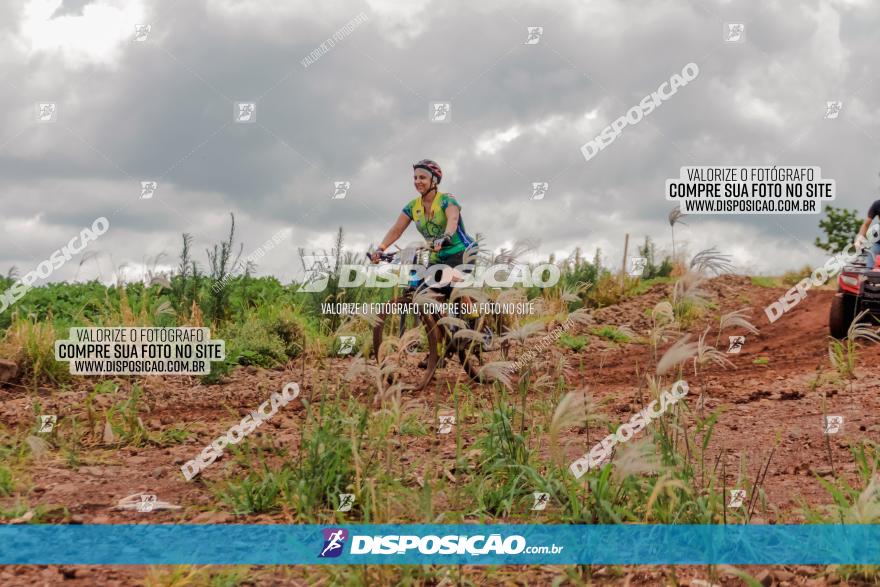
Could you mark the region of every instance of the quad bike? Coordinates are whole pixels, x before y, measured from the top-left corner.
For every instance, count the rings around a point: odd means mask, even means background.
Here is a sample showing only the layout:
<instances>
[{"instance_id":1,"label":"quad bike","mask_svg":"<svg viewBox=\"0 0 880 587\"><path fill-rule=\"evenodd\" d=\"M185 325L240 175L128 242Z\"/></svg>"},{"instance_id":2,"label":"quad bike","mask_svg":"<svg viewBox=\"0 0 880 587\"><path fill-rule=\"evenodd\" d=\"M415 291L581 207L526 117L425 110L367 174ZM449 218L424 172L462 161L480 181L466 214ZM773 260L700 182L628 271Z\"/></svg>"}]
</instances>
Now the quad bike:
<instances>
[{"instance_id":1,"label":"quad bike","mask_svg":"<svg viewBox=\"0 0 880 587\"><path fill-rule=\"evenodd\" d=\"M838 339L846 338L850 327L853 322L863 311L868 313L861 320L869 320L880 321L880 255L877 255L874 269L869 270L866 263L869 252L866 251L851 263L846 265L838 276L838 290L831 305L829 319L829 328L831 336Z\"/></svg>"}]
</instances>

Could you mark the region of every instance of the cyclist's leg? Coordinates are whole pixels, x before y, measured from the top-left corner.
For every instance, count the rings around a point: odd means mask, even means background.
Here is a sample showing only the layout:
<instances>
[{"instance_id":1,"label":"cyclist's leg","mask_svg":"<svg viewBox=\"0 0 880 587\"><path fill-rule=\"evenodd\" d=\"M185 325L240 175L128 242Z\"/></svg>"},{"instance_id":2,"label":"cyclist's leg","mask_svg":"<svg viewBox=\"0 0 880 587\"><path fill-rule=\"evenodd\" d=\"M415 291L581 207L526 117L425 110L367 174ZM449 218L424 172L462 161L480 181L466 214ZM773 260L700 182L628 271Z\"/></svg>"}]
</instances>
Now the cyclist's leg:
<instances>
[{"instance_id":1,"label":"cyclist's leg","mask_svg":"<svg viewBox=\"0 0 880 587\"><path fill-rule=\"evenodd\" d=\"M436 293L441 293L440 297L432 304L442 304L448 300L448 295L444 295L444 289L430 284L431 278L434 276L427 276L428 278L419 285L415 291L415 296L423 292ZM419 368L424 369L429 367L430 360L432 349L429 348L429 352L418 364ZM442 367L445 359L445 355L440 357L436 367ZM422 312L426 311L426 308L422 308ZM430 348L431 343L429 339L429 346Z\"/></svg>"},{"instance_id":2,"label":"cyclist's leg","mask_svg":"<svg viewBox=\"0 0 880 587\"><path fill-rule=\"evenodd\" d=\"M453 289L452 283L453 275L448 269L444 269L441 275L437 275L438 271L433 274L426 276L425 287L430 288L430 290L439 294L438 304L445 304L449 303ZM432 267L436 265L445 265L452 269L461 263L461 254L455 254L443 259L435 259ZM451 344L447 344L446 352L441 359L442 366L442 360L453 352L454 348ZM422 369L427 365L427 358L418 363ZM452 326L445 326L448 332L453 333L457 329ZM450 311L448 315L455 315L455 311Z\"/></svg>"}]
</instances>

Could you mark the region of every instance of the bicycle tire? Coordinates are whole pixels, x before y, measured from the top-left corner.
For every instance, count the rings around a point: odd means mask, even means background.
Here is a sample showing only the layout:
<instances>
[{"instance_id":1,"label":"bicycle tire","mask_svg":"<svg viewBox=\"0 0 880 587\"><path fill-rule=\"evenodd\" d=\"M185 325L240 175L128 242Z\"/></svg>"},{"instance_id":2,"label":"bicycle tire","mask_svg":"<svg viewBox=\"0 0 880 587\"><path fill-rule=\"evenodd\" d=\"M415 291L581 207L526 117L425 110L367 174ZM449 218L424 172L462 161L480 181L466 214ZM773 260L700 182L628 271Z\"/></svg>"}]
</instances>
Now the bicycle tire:
<instances>
[{"instance_id":1,"label":"bicycle tire","mask_svg":"<svg viewBox=\"0 0 880 587\"><path fill-rule=\"evenodd\" d=\"M439 347L441 340L441 329L436 323L432 315L424 314L420 316L420 321L427 333L428 350L427 365L424 370L422 377L415 390L422 390L430 383L440 360ZM373 328L373 356L378 362L378 353L384 336L385 324L388 314L383 313L378 315L379 321ZM392 300L390 304L408 303L411 298L407 296L401 296ZM405 322L405 315L400 315L401 322Z\"/></svg>"}]
</instances>

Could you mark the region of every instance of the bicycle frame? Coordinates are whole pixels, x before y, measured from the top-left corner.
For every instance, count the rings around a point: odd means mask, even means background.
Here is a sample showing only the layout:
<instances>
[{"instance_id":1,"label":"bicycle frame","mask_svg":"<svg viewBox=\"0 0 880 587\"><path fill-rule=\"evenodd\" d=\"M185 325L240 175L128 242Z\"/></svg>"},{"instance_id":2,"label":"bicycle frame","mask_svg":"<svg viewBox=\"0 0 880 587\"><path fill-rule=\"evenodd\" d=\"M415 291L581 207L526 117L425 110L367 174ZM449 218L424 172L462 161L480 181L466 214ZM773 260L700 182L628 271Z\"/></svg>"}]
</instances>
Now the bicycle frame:
<instances>
[{"instance_id":1,"label":"bicycle frame","mask_svg":"<svg viewBox=\"0 0 880 587\"><path fill-rule=\"evenodd\" d=\"M379 253L379 260L403 266L419 266L426 269L430 266L430 257L433 250L429 243L425 243L414 248L411 247L405 248L393 253ZM417 290L425 281L424 277L418 277L416 270L411 269L409 274L408 289ZM458 281L463 281L464 277L459 271L454 268L450 268L452 272L450 283ZM427 286L432 288L445 286L446 282ZM368 258L373 258L369 252L366 254Z\"/></svg>"},{"instance_id":2,"label":"bicycle frame","mask_svg":"<svg viewBox=\"0 0 880 587\"><path fill-rule=\"evenodd\" d=\"M469 343L468 348L460 344L453 344L453 334L445 327L437 325L437 321L443 314L423 314L413 317L417 324L421 322L426 329L429 350L424 377L416 389L422 389L428 385L439 362L457 353L467 374L472 378L476 378L480 360L472 354L470 348L474 345ZM377 260L404 265L404 261L416 261L406 264L428 268L432 249L428 246L421 246L414 249L404 249L394 253L379 253ZM420 290L444 286L438 283L427 285L424 278L410 272L408 286L397 300L411 300ZM382 331L386 316L381 316L381 323L374 327L373 336L373 355L378 359L378 352L382 339ZM408 319L407 314L401 314L398 336L403 337ZM461 280L460 273L453 268L452 281ZM446 349L441 358L439 351L441 342L446 344ZM372 255L366 254L372 261Z\"/></svg>"}]
</instances>

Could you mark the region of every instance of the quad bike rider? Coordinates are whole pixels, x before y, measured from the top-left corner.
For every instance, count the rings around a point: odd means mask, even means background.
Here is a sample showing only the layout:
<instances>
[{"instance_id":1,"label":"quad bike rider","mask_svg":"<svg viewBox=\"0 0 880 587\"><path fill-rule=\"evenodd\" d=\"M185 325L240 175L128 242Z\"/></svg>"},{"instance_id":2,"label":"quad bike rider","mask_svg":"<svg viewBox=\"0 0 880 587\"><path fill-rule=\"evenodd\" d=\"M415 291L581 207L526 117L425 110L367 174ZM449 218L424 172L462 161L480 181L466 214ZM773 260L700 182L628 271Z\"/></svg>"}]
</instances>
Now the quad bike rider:
<instances>
[{"instance_id":1,"label":"quad bike rider","mask_svg":"<svg viewBox=\"0 0 880 587\"><path fill-rule=\"evenodd\" d=\"M862 252L843 268L838 277L838 291L832 303L829 318L829 328L831 336L840 339L846 338L853 321L863 312L867 313L862 319L880 320L880 260L880 226L872 224L875 218L880 215L880 200L876 200L869 208L867 217L860 228L854 243L856 250Z\"/></svg>"},{"instance_id":2,"label":"quad bike rider","mask_svg":"<svg viewBox=\"0 0 880 587\"><path fill-rule=\"evenodd\" d=\"M867 217L860 228L859 232L854 244L857 249L864 248L868 241L866 237L868 229L876 217L880 215L880 200L876 200L869 208ZM866 264L867 269L874 269L876 264L876 256L880 254L880 242L874 242L869 249Z\"/></svg>"}]
</instances>

